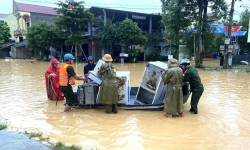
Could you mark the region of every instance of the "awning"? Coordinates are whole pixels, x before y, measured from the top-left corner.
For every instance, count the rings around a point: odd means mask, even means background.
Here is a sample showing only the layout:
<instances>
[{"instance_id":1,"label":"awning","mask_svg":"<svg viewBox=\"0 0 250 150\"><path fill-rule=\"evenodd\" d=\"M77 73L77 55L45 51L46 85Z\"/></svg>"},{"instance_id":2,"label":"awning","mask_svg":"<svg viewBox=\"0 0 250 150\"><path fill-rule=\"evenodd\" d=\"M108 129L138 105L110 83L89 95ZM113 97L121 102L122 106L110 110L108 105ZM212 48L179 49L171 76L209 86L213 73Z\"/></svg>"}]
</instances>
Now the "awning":
<instances>
[{"instance_id":1,"label":"awning","mask_svg":"<svg viewBox=\"0 0 250 150\"><path fill-rule=\"evenodd\" d=\"M244 36L245 35L247 31L240 31L236 32L232 32L231 35L232 37L239 36ZM228 36L228 33L226 31L225 36Z\"/></svg>"},{"instance_id":2,"label":"awning","mask_svg":"<svg viewBox=\"0 0 250 150\"><path fill-rule=\"evenodd\" d=\"M11 46L15 44L16 43L6 43L8 44L4 44L0 45L0 49L3 49Z\"/></svg>"}]
</instances>

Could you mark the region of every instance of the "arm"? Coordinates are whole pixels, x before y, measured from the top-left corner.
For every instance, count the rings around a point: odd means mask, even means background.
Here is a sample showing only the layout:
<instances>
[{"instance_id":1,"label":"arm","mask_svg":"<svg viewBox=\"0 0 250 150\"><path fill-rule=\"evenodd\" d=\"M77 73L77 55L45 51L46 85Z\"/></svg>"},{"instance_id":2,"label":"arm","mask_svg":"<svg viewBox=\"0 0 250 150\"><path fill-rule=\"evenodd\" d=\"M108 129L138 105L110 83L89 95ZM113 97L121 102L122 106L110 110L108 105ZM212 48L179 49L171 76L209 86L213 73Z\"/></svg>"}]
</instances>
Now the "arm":
<instances>
[{"instance_id":1,"label":"arm","mask_svg":"<svg viewBox=\"0 0 250 150\"><path fill-rule=\"evenodd\" d=\"M52 72L49 76L48 74L48 79L51 79L51 77L56 77L57 75L53 73Z\"/></svg>"},{"instance_id":2,"label":"arm","mask_svg":"<svg viewBox=\"0 0 250 150\"><path fill-rule=\"evenodd\" d=\"M186 82L189 82L190 74L191 73L187 72L187 69L186 71L183 78L181 85L183 86Z\"/></svg>"},{"instance_id":3,"label":"arm","mask_svg":"<svg viewBox=\"0 0 250 150\"><path fill-rule=\"evenodd\" d=\"M72 68L71 66L67 68L68 73L74 77L74 79L79 80L85 80L85 77L78 75L77 76L73 68L73 66Z\"/></svg>"},{"instance_id":4,"label":"arm","mask_svg":"<svg viewBox=\"0 0 250 150\"><path fill-rule=\"evenodd\" d=\"M85 64L84 69L84 75L88 74L87 64L86 66Z\"/></svg>"},{"instance_id":5,"label":"arm","mask_svg":"<svg viewBox=\"0 0 250 150\"><path fill-rule=\"evenodd\" d=\"M171 70L168 70L166 73L162 74L162 79L164 83L169 84L170 80L171 76L172 78L172 74Z\"/></svg>"},{"instance_id":6,"label":"arm","mask_svg":"<svg viewBox=\"0 0 250 150\"><path fill-rule=\"evenodd\" d=\"M72 76L77 80L85 80L85 77L78 75L74 75L76 76Z\"/></svg>"}]
</instances>

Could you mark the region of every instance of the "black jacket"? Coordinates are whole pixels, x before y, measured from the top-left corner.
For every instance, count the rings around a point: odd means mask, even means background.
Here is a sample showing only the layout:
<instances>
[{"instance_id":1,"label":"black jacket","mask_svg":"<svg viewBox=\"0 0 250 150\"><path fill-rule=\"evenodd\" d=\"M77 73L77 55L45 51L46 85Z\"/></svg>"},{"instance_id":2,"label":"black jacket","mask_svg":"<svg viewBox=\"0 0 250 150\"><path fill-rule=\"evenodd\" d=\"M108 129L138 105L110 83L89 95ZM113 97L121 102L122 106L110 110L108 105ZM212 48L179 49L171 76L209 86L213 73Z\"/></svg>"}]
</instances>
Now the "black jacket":
<instances>
[{"instance_id":1,"label":"black jacket","mask_svg":"<svg viewBox=\"0 0 250 150\"><path fill-rule=\"evenodd\" d=\"M91 66L88 62L88 64L84 66L84 75L88 74L89 71L94 70L95 66L97 65L93 63Z\"/></svg>"}]
</instances>

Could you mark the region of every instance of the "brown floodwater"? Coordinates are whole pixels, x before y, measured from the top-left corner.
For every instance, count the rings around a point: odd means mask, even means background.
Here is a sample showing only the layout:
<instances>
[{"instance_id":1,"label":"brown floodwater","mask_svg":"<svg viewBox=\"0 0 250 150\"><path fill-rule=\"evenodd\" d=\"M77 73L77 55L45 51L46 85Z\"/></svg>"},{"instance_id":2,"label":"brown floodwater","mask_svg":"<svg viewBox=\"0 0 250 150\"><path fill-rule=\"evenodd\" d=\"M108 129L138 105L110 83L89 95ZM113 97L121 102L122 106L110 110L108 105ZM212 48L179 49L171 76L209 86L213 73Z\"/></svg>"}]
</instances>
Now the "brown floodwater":
<instances>
[{"instance_id":1,"label":"brown floodwater","mask_svg":"<svg viewBox=\"0 0 250 150\"><path fill-rule=\"evenodd\" d=\"M139 111L119 110L119 114L105 114L103 109L74 109L68 113L63 113L63 105L64 101L60 102L56 105L55 101L48 101L46 95L44 74L50 64L49 62L41 62L33 60L0 60L0 100L1 104L0 111L0 122L8 124L8 130L36 132L42 132L45 137L48 136L54 141L60 141L69 145L74 144L84 147L96 147L99 149L136 149L136 150L149 149L249 149L250 145L250 84L249 73L233 72L199 71L205 90L199 102L199 114L195 115L188 112L190 108L190 98L184 106L184 111L186 115L184 118L179 117L167 118L163 111ZM119 71L130 71L131 75L131 86L139 86L146 63L142 62L141 63L123 64L116 64ZM214 66L219 65L219 61L207 60L203 64ZM83 63L77 63L77 74L83 74ZM78 80L76 84L82 84Z\"/></svg>"}]
</instances>

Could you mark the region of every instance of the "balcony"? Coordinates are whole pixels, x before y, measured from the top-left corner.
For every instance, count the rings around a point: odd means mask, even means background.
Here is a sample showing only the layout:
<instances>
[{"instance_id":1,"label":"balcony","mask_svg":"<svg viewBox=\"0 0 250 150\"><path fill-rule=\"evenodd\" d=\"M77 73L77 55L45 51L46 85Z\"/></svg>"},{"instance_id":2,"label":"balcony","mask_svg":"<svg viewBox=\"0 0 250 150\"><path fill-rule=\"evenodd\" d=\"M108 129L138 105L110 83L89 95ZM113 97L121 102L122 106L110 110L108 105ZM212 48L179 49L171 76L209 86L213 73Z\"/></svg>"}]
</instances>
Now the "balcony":
<instances>
[{"instance_id":1,"label":"balcony","mask_svg":"<svg viewBox=\"0 0 250 150\"><path fill-rule=\"evenodd\" d=\"M15 30L14 33L14 37L18 38L16 37L22 37L26 35L27 34L27 30L21 30L23 31Z\"/></svg>"}]
</instances>

